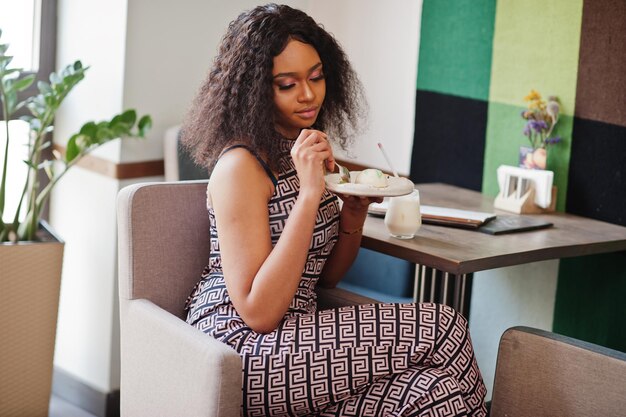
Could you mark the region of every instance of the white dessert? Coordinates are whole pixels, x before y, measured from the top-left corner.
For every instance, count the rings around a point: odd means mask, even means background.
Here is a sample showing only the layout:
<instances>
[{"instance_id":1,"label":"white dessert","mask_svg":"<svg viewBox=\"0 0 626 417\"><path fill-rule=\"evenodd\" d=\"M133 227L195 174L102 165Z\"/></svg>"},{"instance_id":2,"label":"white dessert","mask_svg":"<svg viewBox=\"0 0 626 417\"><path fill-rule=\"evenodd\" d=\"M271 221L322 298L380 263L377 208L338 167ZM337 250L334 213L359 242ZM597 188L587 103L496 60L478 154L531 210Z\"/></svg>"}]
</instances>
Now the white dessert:
<instances>
[{"instance_id":1,"label":"white dessert","mask_svg":"<svg viewBox=\"0 0 626 417\"><path fill-rule=\"evenodd\" d=\"M361 184L371 186L377 188L383 188L388 187L388 176L378 169L371 169L366 169L358 173L354 181L357 184Z\"/></svg>"}]
</instances>

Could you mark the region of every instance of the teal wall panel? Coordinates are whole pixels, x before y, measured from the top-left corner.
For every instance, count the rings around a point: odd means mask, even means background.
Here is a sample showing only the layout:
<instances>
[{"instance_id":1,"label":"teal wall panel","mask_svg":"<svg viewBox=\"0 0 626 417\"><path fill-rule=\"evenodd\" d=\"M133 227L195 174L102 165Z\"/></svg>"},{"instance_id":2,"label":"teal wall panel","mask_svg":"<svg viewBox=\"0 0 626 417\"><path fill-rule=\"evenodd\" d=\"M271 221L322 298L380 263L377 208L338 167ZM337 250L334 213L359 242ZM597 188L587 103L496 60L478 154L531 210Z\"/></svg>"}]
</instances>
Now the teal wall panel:
<instances>
[{"instance_id":1,"label":"teal wall panel","mask_svg":"<svg viewBox=\"0 0 626 417\"><path fill-rule=\"evenodd\" d=\"M493 32L496 0L424 0L422 12L417 89L487 101L489 94Z\"/></svg>"}]
</instances>

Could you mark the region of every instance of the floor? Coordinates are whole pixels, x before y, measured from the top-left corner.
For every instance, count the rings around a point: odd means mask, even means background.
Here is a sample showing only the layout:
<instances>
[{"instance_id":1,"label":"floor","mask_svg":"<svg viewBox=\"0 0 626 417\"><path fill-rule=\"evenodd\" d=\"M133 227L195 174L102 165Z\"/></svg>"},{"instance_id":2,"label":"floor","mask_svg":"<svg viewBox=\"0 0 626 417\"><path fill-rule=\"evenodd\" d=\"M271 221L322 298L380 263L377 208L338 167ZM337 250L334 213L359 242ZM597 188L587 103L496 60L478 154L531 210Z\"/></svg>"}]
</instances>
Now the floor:
<instances>
[{"instance_id":1,"label":"floor","mask_svg":"<svg viewBox=\"0 0 626 417\"><path fill-rule=\"evenodd\" d=\"M60 398L53 395L51 398L49 412L49 417L98 417L82 409Z\"/></svg>"}]
</instances>

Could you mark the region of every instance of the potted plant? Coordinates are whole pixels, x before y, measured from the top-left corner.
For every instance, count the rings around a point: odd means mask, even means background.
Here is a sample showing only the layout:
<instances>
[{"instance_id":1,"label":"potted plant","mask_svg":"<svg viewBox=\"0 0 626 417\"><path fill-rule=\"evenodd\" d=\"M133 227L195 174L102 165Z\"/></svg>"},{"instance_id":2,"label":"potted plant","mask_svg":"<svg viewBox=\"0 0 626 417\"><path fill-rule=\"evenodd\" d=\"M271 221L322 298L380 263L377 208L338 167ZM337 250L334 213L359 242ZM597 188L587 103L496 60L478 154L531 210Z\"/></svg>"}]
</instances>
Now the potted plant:
<instances>
[{"instance_id":1,"label":"potted plant","mask_svg":"<svg viewBox=\"0 0 626 417\"><path fill-rule=\"evenodd\" d=\"M520 147L520 167L532 169L546 169L548 148L553 145L559 143L562 139L558 136L551 136L559 118L560 107L557 96L549 96L547 102L543 100L541 94L533 89L524 99L527 103L527 109L522 112L521 116L526 122L522 133L528 138L531 147Z\"/></svg>"},{"instance_id":2,"label":"potted plant","mask_svg":"<svg viewBox=\"0 0 626 417\"><path fill-rule=\"evenodd\" d=\"M23 76L21 69L9 67L12 57L6 54L9 45L0 43L0 96L6 139L0 174L0 335L0 415L48 415L63 249L63 243L40 217L55 185L86 154L103 144L121 137L142 138L151 126L151 117L145 116L138 119L135 110L127 110L106 121L86 123L68 139L64 156L53 150L53 158L44 158L44 150L51 146L51 135L55 115L65 98L84 77L88 69L78 61L49 76L50 82L38 81L38 93L19 101L18 95L34 82L34 75ZM31 115L22 117L29 125L29 134L26 178L9 178L7 172L10 136L8 121L21 107L26 107ZM7 182L22 180L24 185L14 213L6 212ZM42 172L47 176L48 184L40 184L39 177Z\"/></svg>"}]
</instances>

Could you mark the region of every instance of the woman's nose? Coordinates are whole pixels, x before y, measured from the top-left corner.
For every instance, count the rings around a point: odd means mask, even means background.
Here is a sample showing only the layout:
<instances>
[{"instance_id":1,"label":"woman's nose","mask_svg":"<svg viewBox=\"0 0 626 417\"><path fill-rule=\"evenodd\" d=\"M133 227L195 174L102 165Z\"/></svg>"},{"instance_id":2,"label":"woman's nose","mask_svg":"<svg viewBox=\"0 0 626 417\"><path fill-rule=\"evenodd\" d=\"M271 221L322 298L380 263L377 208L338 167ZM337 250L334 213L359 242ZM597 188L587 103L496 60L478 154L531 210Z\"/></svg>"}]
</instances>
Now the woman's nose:
<instances>
[{"instance_id":1,"label":"woman's nose","mask_svg":"<svg viewBox=\"0 0 626 417\"><path fill-rule=\"evenodd\" d=\"M304 102L313 100L315 98L315 94L309 83L305 82L303 85L302 89L301 89L299 97L298 96L299 101Z\"/></svg>"}]
</instances>

